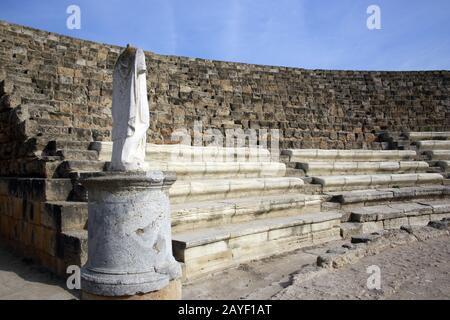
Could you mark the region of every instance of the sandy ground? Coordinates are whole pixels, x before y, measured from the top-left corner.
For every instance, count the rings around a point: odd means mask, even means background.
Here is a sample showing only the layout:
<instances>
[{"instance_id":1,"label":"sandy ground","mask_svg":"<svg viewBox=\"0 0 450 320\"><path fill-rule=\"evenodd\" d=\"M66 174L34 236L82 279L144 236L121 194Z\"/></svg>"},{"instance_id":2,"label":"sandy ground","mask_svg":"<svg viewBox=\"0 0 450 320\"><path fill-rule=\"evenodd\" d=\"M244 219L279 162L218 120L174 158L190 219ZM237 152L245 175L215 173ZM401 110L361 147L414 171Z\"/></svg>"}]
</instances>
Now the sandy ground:
<instances>
[{"instance_id":1,"label":"sandy ground","mask_svg":"<svg viewBox=\"0 0 450 320\"><path fill-rule=\"evenodd\" d=\"M418 242L403 246L392 248L374 256L366 257L355 264L345 266L340 269L335 270L313 279L298 283L294 281L291 286L283 290L276 295L276 299L450 299L450 237L446 236L424 242ZM367 287L367 279L371 275L367 273L367 267L377 265L380 269L380 290L374 289L370 291Z\"/></svg>"},{"instance_id":2,"label":"sandy ground","mask_svg":"<svg viewBox=\"0 0 450 320\"><path fill-rule=\"evenodd\" d=\"M289 254L253 263L185 285L183 289L183 299L327 299L450 299L450 236L444 236L438 238L388 249L377 255L363 258L354 264L345 266L339 269L315 269L309 264L315 262L317 255L324 252L324 248L305 249ZM381 290L369 290L366 285L368 277L367 267L377 265L380 269ZM316 275L313 279L302 277L302 281L296 280L296 275L303 272L308 274L308 267Z\"/></svg>"},{"instance_id":3,"label":"sandy ground","mask_svg":"<svg viewBox=\"0 0 450 320\"><path fill-rule=\"evenodd\" d=\"M323 254L331 247L339 247L345 242L341 241L313 248L302 249L295 252L254 262L183 285L183 298L204 300L213 299L416 299L450 299L450 236L440 236L440 237L387 249L376 255L365 257L355 263L336 269L321 268L316 266L317 256ZM77 299L77 291L66 291L65 281L40 268L17 257L0 248L0 299ZM377 265L380 269L381 290L369 290L366 285L368 277L367 266Z\"/></svg>"},{"instance_id":4,"label":"sandy ground","mask_svg":"<svg viewBox=\"0 0 450 320\"><path fill-rule=\"evenodd\" d=\"M65 281L58 278L47 271L35 265L28 263L24 260L13 255L0 247L0 300L32 300L36 299L43 300L61 300L76 299L73 294L65 289Z\"/></svg>"}]
</instances>

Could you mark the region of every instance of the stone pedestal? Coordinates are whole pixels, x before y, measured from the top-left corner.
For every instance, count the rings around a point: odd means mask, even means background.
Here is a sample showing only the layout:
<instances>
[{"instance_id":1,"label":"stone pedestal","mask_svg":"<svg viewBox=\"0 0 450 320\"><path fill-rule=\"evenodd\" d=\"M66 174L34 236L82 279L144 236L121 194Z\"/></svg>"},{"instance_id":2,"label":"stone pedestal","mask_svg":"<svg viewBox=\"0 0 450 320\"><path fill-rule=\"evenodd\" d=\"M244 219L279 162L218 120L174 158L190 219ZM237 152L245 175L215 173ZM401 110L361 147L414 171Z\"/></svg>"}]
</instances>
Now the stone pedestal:
<instances>
[{"instance_id":1,"label":"stone pedestal","mask_svg":"<svg viewBox=\"0 0 450 320\"><path fill-rule=\"evenodd\" d=\"M138 299L168 299L181 297L181 286L176 284L181 275L181 267L175 260L172 254L170 208L168 190L175 180L175 174L159 171L148 172L100 172L84 177L81 182L88 189L88 259L86 265L82 268L81 277L82 298L89 299L107 298L130 299L134 297Z\"/></svg>"},{"instance_id":2,"label":"stone pedestal","mask_svg":"<svg viewBox=\"0 0 450 320\"><path fill-rule=\"evenodd\" d=\"M81 299L84 300L181 300L181 280L179 279L177 280L173 280L164 288L157 291L129 296L101 296L93 294L83 291L81 293Z\"/></svg>"}]
</instances>

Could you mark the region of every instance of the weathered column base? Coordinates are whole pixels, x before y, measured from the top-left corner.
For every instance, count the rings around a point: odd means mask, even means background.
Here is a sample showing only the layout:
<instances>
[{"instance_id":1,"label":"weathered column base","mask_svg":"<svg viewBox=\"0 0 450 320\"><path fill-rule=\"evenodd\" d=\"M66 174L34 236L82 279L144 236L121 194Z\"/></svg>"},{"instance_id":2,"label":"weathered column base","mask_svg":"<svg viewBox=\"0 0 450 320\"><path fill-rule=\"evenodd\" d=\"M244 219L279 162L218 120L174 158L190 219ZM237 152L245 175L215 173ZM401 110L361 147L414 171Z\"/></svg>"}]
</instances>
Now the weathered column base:
<instances>
[{"instance_id":1,"label":"weathered column base","mask_svg":"<svg viewBox=\"0 0 450 320\"><path fill-rule=\"evenodd\" d=\"M168 190L175 180L175 174L158 171L138 172L100 172L86 175L81 181L88 190L88 260L81 270L81 279L82 299L130 299L148 300L181 298L181 285L173 281L181 277L181 267L172 254L170 207Z\"/></svg>"},{"instance_id":2,"label":"weathered column base","mask_svg":"<svg viewBox=\"0 0 450 320\"><path fill-rule=\"evenodd\" d=\"M181 300L182 297L181 288L182 287L180 278L169 282L169 285L159 290L143 294L139 294L128 296L101 296L93 294L83 291L81 293L81 299L84 300Z\"/></svg>"}]
</instances>

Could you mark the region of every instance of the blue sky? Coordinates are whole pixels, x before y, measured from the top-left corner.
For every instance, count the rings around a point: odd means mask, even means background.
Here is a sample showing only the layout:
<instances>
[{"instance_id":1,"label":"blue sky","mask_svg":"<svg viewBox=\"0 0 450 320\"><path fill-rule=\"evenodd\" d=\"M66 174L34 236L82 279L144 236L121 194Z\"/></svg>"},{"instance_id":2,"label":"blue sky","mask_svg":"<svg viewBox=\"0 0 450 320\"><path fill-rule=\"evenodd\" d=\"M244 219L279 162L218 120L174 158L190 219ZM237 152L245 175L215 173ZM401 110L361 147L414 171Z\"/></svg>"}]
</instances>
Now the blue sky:
<instances>
[{"instance_id":1,"label":"blue sky","mask_svg":"<svg viewBox=\"0 0 450 320\"><path fill-rule=\"evenodd\" d=\"M129 43L160 54L178 55L210 59L317 69L402 70L450 69L450 0L234 0L84 0L1 0L0 19L76 37L110 44L125 45ZM81 30L67 30L66 25L66 8L73 3L81 8ZM366 23L368 17L367 6L377 4L381 10L382 30L368 30Z\"/></svg>"}]
</instances>

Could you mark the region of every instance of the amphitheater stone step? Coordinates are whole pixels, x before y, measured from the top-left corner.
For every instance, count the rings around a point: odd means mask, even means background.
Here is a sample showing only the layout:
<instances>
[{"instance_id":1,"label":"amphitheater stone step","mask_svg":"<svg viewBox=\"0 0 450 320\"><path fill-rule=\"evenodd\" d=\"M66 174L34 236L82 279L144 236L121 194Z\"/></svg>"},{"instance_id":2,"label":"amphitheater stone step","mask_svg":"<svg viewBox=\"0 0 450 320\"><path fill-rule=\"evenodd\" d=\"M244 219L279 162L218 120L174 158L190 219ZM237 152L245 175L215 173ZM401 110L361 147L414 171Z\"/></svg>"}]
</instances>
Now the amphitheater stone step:
<instances>
[{"instance_id":1,"label":"amphitheater stone step","mask_svg":"<svg viewBox=\"0 0 450 320\"><path fill-rule=\"evenodd\" d=\"M313 195L295 194L285 194L261 197L253 197L233 199L217 201L208 201L176 204L172 206L172 228L173 232L178 232L200 228L219 226L227 224L244 222L252 220L295 215L311 212L320 212L323 196Z\"/></svg>"},{"instance_id":2,"label":"amphitheater stone step","mask_svg":"<svg viewBox=\"0 0 450 320\"><path fill-rule=\"evenodd\" d=\"M173 249L175 258L184 264L184 276L188 280L256 259L260 259L274 255L292 251L302 247L318 244L329 241L340 239L340 213L326 212L328 213L314 213L297 216L276 218L259 220L236 224L232 224L206 229L197 229L193 231L173 234Z\"/></svg>"},{"instance_id":3,"label":"amphitheater stone step","mask_svg":"<svg viewBox=\"0 0 450 320\"><path fill-rule=\"evenodd\" d=\"M177 180L169 190L171 204L198 201L219 200L235 198L239 198L257 196L264 196L285 193L300 193L304 185L303 179L291 177L267 177L263 178L231 179L230 178L198 180Z\"/></svg>"},{"instance_id":4,"label":"amphitheater stone step","mask_svg":"<svg viewBox=\"0 0 450 320\"><path fill-rule=\"evenodd\" d=\"M386 174L364 175L349 175L327 176L318 176L313 177L313 183L321 185L324 192L331 191L341 191L363 189L370 189L382 187L404 187L420 185L442 184L444 179L441 174L431 173L415 173L413 174Z\"/></svg>"},{"instance_id":5,"label":"amphitheater stone step","mask_svg":"<svg viewBox=\"0 0 450 320\"><path fill-rule=\"evenodd\" d=\"M87 203L83 202L54 201L53 201L44 203L44 206L41 219L42 225L58 232L62 232L87 229L87 217L88 219Z\"/></svg>"},{"instance_id":6,"label":"amphitheater stone step","mask_svg":"<svg viewBox=\"0 0 450 320\"><path fill-rule=\"evenodd\" d=\"M173 232L185 231L200 228L212 227L226 224L250 221L252 220L295 215L320 211L321 206L324 196L318 196L297 194L287 195L282 195L248 198L240 199L233 199L222 201L206 201L197 203L193 203L173 205L171 209L172 213L172 222ZM88 214L86 202L61 201L50 201L44 203L42 214L41 222L44 226L60 232L87 229L87 222Z\"/></svg>"},{"instance_id":7,"label":"amphitheater stone step","mask_svg":"<svg viewBox=\"0 0 450 320\"><path fill-rule=\"evenodd\" d=\"M450 140L424 140L416 142L417 146L420 151L433 150L450 150Z\"/></svg>"},{"instance_id":8,"label":"amphitheater stone step","mask_svg":"<svg viewBox=\"0 0 450 320\"><path fill-rule=\"evenodd\" d=\"M57 240L57 254L58 264L56 268L58 274L61 276L67 277L66 268L71 265L82 266L87 262L88 244L88 235L87 230L72 230L70 231L66 231L59 234Z\"/></svg>"},{"instance_id":9,"label":"amphitheater stone step","mask_svg":"<svg viewBox=\"0 0 450 320\"><path fill-rule=\"evenodd\" d=\"M164 163L152 162L150 160L149 165L150 169L176 172L177 176L177 180L195 179L204 178L213 178L217 179L222 178L243 178L266 177L284 177L286 172L286 167L284 164L275 162L211 162L168 162Z\"/></svg>"},{"instance_id":10,"label":"amphitheater stone step","mask_svg":"<svg viewBox=\"0 0 450 320\"><path fill-rule=\"evenodd\" d=\"M430 160L449 160L450 162L450 150L431 150L423 152L427 157Z\"/></svg>"},{"instance_id":11,"label":"amphitheater stone step","mask_svg":"<svg viewBox=\"0 0 450 320\"><path fill-rule=\"evenodd\" d=\"M406 133L406 134L409 139L413 141L430 140L450 140L450 132L408 132L410 133Z\"/></svg>"},{"instance_id":12,"label":"amphitheater stone step","mask_svg":"<svg viewBox=\"0 0 450 320\"><path fill-rule=\"evenodd\" d=\"M336 150L314 149L288 149L286 150L282 150L281 154L289 157L289 162L298 162L321 161L362 161L366 162L371 161L403 161L414 160L416 156L416 152L411 150Z\"/></svg>"},{"instance_id":13,"label":"amphitheater stone step","mask_svg":"<svg viewBox=\"0 0 450 320\"><path fill-rule=\"evenodd\" d=\"M82 150L68 149L65 149L57 151L55 155L62 157L62 159L69 160L80 160L97 161L98 159L98 154L96 151L92 150Z\"/></svg>"},{"instance_id":14,"label":"amphitheater stone step","mask_svg":"<svg viewBox=\"0 0 450 320\"><path fill-rule=\"evenodd\" d=\"M46 139L44 140L49 142L48 143L46 147L46 149L50 152L55 152L59 150L67 150L65 149L74 150L89 150L91 143L92 142L86 141L64 140L57 140L49 141Z\"/></svg>"},{"instance_id":15,"label":"amphitheater stone step","mask_svg":"<svg viewBox=\"0 0 450 320\"><path fill-rule=\"evenodd\" d=\"M423 161L383 161L375 162L371 161L365 162L361 161L355 162L344 162L338 161L334 162L330 161L325 162L321 161L319 162L315 162L297 163L297 168L304 170L308 176L317 175L340 175L344 174L351 175L358 175L380 173L410 173L425 172L429 167L428 163Z\"/></svg>"},{"instance_id":16,"label":"amphitheater stone step","mask_svg":"<svg viewBox=\"0 0 450 320\"><path fill-rule=\"evenodd\" d=\"M270 153L267 149L259 148L243 148L207 147L201 147L181 145L165 145L147 144L146 149L146 161L167 162L209 162L213 161L222 162L231 162L235 161L240 162L271 162L271 157ZM112 142L93 142L90 147L91 150L96 150L99 154L99 160L106 161L110 161L112 153Z\"/></svg>"},{"instance_id":17,"label":"amphitheater stone step","mask_svg":"<svg viewBox=\"0 0 450 320\"><path fill-rule=\"evenodd\" d=\"M436 163L442 170L448 173L450 172L450 160L445 160L447 161L441 160Z\"/></svg>"},{"instance_id":18,"label":"amphitheater stone step","mask_svg":"<svg viewBox=\"0 0 450 320\"><path fill-rule=\"evenodd\" d=\"M287 167L285 175L289 177L305 177L305 171L301 169Z\"/></svg>"},{"instance_id":19,"label":"amphitheater stone step","mask_svg":"<svg viewBox=\"0 0 450 320\"><path fill-rule=\"evenodd\" d=\"M63 126L44 125L40 125L36 122L28 121L26 127L26 132L25 132L27 136L43 136L48 137L48 140L56 140L55 137L64 139L64 137L71 137L67 141L72 139L82 141L87 141L92 140L92 132L90 129L78 128Z\"/></svg>"},{"instance_id":20,"label":"amphitheater stone step","mask_svg":"<svg viewBox=\"0 0 450 320\"><path fill-rule=\"evenodd\" d=\"M0 178L0 192L5 195L22 199L26 199L32 201L42 202L53 201L64 201L71 200L72 192L72 183L70 179L56 179L34 178Z\"/></svg>"},{"instance_id":21,"label":"amphitheater stone step","mask_svg":"<svg viewBox=\"0 0 450 320\"><path fill-rule=\"evenodd\" d=\"M64 160L59 166L55 175L60 178L71 178L71 173L76 172L97 172L105 170L105 162L101 161L93 160Z\"/></svg>"},{"instance_id":22,"label":"amphitheater stone step","mask_svg":"<svg viewBox=\"0 0 450 320\"><path fill-rule=\"evenodd\" d=\"M400 203L393 203L385 205L374 206L355 209L350 211L350 222L361 223L362 233L367 233L374 232L386 229L397 229L404 225L425 225L432 220L440 220L444 218L450 217L450 200L437 200L433 201L427 201Z\"/></svg>"},{"instance_id":23,"label":"amphitheater stone step","mask_svg":"<svg viewBox=\"0 0 450 320\"><path fill-rule=\"evenodd\" d=\"M391 202L408 201L422 199L432 199L437 198L450 197L450 189L448 186L440 185L434 185L430 186L422 186L398 188L387 188L338 192L331 192L326 194L332 197L329 201L341 204L340 209L365 206L388 203Z\"/></svg>"}]
</instances>

